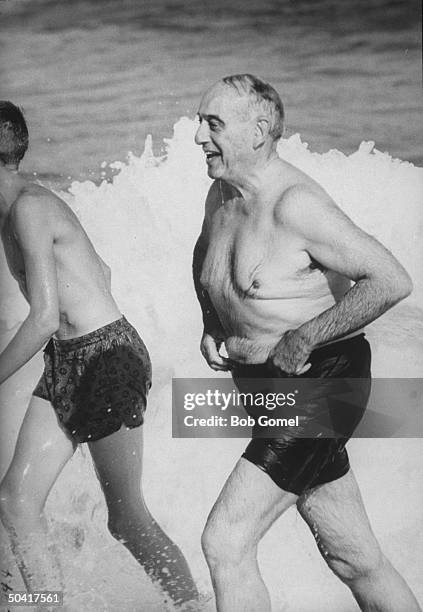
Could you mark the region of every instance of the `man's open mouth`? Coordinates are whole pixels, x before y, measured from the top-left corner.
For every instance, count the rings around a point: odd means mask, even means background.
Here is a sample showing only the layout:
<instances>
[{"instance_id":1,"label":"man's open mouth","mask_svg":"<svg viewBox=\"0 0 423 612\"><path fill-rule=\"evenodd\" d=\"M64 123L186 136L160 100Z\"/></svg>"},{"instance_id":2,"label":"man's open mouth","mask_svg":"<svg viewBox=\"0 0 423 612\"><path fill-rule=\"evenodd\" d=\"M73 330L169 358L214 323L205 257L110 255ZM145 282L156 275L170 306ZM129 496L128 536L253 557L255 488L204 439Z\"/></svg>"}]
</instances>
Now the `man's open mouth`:
<instances>
[{"instance_id":1,"label":"man's open mouth","mask_svg":"<svg viewBox=\"0 0 423 612\"><path fill-rule=\"evenodd\" d=\"M220 155L218 152L210 151L205 151L206 159L209 160L213 159L215 157L220 157Z\"/></svg>"}]
</instances>

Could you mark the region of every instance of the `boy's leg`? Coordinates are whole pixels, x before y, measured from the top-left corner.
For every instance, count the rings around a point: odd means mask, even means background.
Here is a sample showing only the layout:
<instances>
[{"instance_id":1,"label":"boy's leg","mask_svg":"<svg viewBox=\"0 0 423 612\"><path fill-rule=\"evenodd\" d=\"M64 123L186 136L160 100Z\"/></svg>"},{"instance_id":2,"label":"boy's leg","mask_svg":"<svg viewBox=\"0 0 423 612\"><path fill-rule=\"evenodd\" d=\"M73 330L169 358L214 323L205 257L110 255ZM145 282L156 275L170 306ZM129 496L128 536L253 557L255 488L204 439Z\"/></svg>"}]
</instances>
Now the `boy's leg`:
<instances>
[{"instance_id":1,"label":"boy's leg","mask_svg":"<svg viewBox=\"0 0 423 612\"><path fill-rule=\"evenodd\" d=\"M169 595L174 603L178 604L197 599L198 593L186 561L179 549L162 530L151 515L145 503L141 488L143 436L141 427L128 430L125 425L120 430L100 440L88 443L97 475L104 493L108 509L108 526L111 533L116 539L123 543L145 570L148 575Z\"/></svg>"},{"instance_id":2,"label":"boy's leg","mask_svg":"<svg viewBox=\"0 0 423 612\"><path fill-rule=\"evenodd\" d=\"M42 513L47 496L61 471L74 452L74 446L59 427L55 413L50 403L43 399L33 396L26 413L19 433L12 462L0 485L0 516L10 538L13 551L27 590L63 590L62 576L52 548L49 544L45 520Z\"/></svg>"}]
</instances>

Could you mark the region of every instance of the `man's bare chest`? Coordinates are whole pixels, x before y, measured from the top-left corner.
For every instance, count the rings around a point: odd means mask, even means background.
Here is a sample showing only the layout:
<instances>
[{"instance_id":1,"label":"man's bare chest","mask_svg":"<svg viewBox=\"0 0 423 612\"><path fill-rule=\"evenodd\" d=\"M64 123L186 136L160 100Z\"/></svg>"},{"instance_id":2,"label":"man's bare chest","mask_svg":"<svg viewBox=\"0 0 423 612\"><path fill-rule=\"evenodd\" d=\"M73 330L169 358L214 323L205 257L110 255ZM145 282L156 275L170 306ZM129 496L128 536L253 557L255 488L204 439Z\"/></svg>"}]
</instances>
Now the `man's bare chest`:
<instances>
[{"instance_id":1,"label":"man's bare chest","mask_svg":"<svg viewBox=\"0 0 423 612\"><path fill-rule=\"evenodd\" d=\"M227 211L222 207L214 216L210 231L208 251L204 262L201 280L202 284L210 289L231 285L237 293L251 296L265 294L285 281L299 279L310 272L310 258L295 238L280 226L276 227L271 215L247 215L234 211Z\"/></svg>"}]
</instances>

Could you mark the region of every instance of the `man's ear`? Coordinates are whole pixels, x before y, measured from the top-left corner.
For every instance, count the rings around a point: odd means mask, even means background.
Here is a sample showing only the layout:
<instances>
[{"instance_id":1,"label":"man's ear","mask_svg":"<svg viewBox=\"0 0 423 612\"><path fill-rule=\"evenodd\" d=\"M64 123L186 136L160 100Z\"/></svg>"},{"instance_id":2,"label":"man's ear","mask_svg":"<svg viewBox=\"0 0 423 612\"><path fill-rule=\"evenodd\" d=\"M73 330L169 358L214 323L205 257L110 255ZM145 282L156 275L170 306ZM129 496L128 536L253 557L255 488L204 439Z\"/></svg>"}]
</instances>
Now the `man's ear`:
<instances>
[{"instance_id":1,"label":"man's ear","mask_svg":"<svg viewBox=\"0 0 423 612\"><path fill-rule=\"evenodd\" d=\"M267 117L261 116L257 118L256 122L254 138L254 148L257 149L263 146L269 135L270 127L269 121Z\"/></svg>"}]
</instances>

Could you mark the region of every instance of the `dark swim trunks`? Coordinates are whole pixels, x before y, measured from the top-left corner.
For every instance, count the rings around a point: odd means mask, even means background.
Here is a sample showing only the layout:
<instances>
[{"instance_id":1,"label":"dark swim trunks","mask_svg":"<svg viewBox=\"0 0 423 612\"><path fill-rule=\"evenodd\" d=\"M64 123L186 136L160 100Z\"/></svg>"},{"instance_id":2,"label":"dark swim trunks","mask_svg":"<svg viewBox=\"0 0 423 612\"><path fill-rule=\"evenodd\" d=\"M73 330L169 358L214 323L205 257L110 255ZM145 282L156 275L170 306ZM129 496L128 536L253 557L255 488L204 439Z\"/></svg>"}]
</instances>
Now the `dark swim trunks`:
<instances>
[{"instance_id":1,"label":"dark swim trunks","mask_svg":"<svg viewBox=\"0 0 423 612\"><path fill-rule=\"evenodd\" d=\"M325 398L319 402L313 401L302 407L303 418L301 435L293 428L282 429L281 437L273 438L256 437L253 429L253 438L242 456L265 471L280 488L300 495L308 489L337 479L347 473L350 466L345 444L352 435L365 410L370 393L371 383L371 375L370 370L371 356L370 346L362 333L354 337L336 342L313 351L308 360L312 367L304 374L293 378L304 378L325 379L322 385L328 385L328 394L332 383L335 390L332 395L336 395L337 379L363 379L355 396L353 410L339 399L339 394L331 403ZM237 364L232 372L234 381L240 392L251 392L247 379L263 379L288 378L287 374L280 371L276 374L267 363L250 365ZM340 432L329 438L317 437L311 432L308 437L304 428L310 427L310 432L317 430L313 412L322 408L322 401L326 402L323 410L330 414L332 424L336 424L334 431ZM267 379L265 393L269 392Z\"/></svg>"},{"instance_id":2,"label":"dark swim trunks","mask_svg":"<svg viewBox=\"0 0 423 612\"><path fill-rule=\"evenodd\" d=\"M83 336L67 340L51 339L44 350L45 370L32 395L51 401L62 428L70 439L78 443L98 440L115 432L124 424L130 429L141 425L146 407L147 395L151 385L151 365L147 349L134 327L124 317Z\"/></svg>"}]
</instances>

